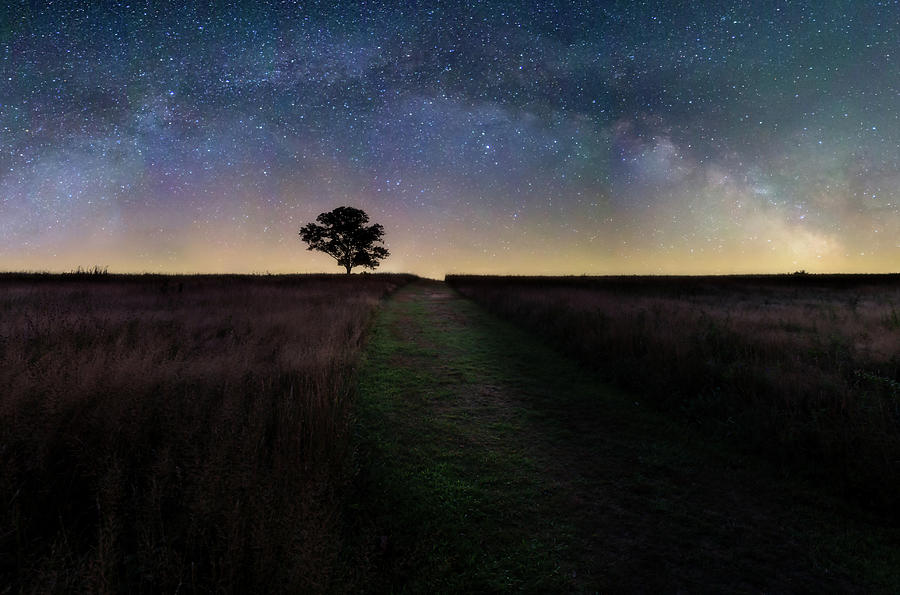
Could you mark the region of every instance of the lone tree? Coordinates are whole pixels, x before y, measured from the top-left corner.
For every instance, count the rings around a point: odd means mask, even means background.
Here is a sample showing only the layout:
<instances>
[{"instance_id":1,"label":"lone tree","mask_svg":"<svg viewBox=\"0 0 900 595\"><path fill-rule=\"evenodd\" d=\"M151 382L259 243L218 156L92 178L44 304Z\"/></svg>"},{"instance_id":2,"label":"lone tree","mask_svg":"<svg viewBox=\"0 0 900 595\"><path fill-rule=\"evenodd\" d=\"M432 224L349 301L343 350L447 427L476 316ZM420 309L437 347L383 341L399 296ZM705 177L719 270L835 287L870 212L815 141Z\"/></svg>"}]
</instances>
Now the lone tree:
<instances>
[{"instance_id":1,"label":"lone tree","mask_svg":"<svg viewBox=\"0 0 900 595\"><path fill-rule=\"evenodd\" d=\"M323 252L334 258L340 266L345 267L348 275L354 266L360 266L374 270L380 263L379 261L390 255L386 247L374 245L383 242L384 229L381 224L365 225L370 220L364 211L351 207L338 207L330 212L322 213L315 220L320 224L310 223L301 228L299 234L302 240L308 244L308 250L315 250Z\"/></svg>"}]
</instances>

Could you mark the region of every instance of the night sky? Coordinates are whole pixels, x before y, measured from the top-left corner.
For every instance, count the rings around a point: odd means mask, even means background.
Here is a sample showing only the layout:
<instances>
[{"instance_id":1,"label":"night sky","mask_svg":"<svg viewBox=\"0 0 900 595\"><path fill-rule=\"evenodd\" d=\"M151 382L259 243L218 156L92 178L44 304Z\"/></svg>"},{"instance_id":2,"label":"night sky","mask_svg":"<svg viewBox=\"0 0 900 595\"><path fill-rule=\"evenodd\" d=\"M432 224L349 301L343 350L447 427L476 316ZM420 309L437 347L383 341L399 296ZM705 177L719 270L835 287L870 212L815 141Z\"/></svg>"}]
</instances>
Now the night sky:
<instances>
[{"instance_id":1,"label":"night sky","mask_svg":"<svg viewBox=\"0 0 900 595\"><path fill-rule=\"evenodd\" d=\"M900 3L892 1L502 2L247 2L216 9L161 2L102 2L102 8L77 8L78 3L9 2L0 9L0 270L70 270L78 266L108 266L111 272L342 272L328 256L307 251L296 233L319 213L341 205L360 207L383 226L391 255L378 271L401 271L436 277L453 272L530 274L900 272Z\"/></svg>"}]
</instances>

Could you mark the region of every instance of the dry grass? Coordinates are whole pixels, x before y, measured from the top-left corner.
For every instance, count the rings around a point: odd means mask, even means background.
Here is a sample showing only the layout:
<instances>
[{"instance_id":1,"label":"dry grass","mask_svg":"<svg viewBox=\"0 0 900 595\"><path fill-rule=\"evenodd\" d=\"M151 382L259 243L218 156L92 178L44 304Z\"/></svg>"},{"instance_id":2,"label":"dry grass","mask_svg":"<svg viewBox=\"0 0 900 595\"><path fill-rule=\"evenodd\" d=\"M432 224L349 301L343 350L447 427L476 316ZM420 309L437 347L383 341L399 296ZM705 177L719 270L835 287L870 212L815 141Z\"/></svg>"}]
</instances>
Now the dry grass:
<instances>
[{"instance_id":1,"label":"dry grass","mask_svg":"<svg viewBox=\"0 0 900 595\"><path fill-rule=\"evenodd\" d=\"M0 583L13 592L282 592L321 591L332 581L339 548L339 492L346 477L349 381L373 311L381 297L409 280L405 275L334 276L182 277L92 275L82 272L64 276L7 274L0 277L0 498L3 514L0 532Z\"/></svg>"},{"instance_id":2,"label":"dry grass","mask_svg":"<svg viewBox=\"0 0 900 595\"><path fill-rule=\"evenodd\" d=\"M795 275L775 277L652 278L572 278L448 277L453 287L504 317L531 328L614 381L720 435L727 435L787 466L816 475L866 503L891 512L900 481L900 276L827 276Z\"/></svg>"}]
</instances>

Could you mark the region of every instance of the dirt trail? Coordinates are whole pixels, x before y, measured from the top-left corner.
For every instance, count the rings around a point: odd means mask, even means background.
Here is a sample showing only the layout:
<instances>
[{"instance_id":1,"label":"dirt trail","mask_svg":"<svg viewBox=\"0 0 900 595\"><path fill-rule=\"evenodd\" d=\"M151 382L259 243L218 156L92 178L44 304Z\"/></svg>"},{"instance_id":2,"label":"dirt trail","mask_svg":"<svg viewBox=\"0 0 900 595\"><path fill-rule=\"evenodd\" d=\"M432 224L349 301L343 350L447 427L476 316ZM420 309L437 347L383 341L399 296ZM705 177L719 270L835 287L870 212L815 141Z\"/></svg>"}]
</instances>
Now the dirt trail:
<instances>
[{"instance_id":1,"label":"dirt trail","mask_svg":"<svg viewBox=\"0 0 900 595\"><path fill-rule=\"evenodd\" d=\"M776 477L758 462L712 449L702 439L611 388L546 347L537 339L492 317L442 283L422 281L403 289L382 308L361 374L359 408L361 517L373 545L366 557L370 584L379 589L677 592L820 592L872 590L866 556L880 554L869 527L860 518L841 520L845 512L810 489ZM847 554L864 543L876 550Z\"/></svg>"}]
</instances>

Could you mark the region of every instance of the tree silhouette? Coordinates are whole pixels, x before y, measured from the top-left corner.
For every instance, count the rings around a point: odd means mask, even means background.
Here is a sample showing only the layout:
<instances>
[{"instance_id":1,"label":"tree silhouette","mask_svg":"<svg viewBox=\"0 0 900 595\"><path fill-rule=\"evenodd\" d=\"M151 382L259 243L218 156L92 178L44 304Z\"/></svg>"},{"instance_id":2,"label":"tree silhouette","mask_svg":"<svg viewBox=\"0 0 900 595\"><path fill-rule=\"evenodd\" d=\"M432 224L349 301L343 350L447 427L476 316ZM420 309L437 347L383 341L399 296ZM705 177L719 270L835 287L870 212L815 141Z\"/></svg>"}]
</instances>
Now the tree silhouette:
<instances>
[{"instance_id":1,"label":"tree silhouette","mask_svg":"<svg viewBox=\"0 0 900 595\"><path fill-rule=\"evenodd\" d=\"M341 206L329 212L321 213L315 220L320 224L310 223L301 228L299 234L301 239L309 245L308 250L315 250L323 252L333 257L339 265L345 267L348 275L354 266L360 266L374 270L380 263L379 261L389 256L389 251L382 246L376 246L375 243L383 243L384 228L379 224L365 225L369 220L368 215L360 209Z\"/></svg>"}]
</instances>

